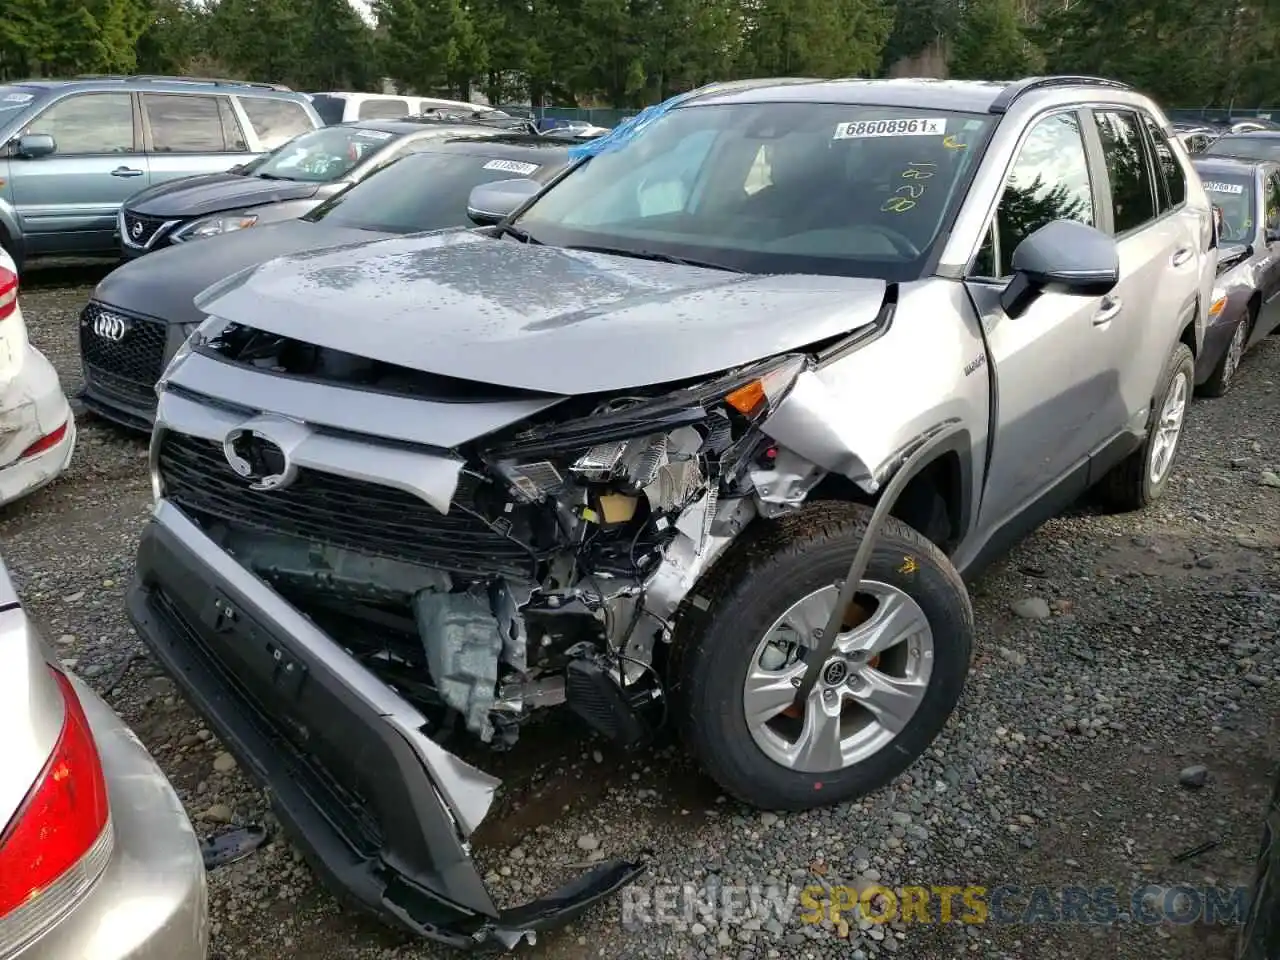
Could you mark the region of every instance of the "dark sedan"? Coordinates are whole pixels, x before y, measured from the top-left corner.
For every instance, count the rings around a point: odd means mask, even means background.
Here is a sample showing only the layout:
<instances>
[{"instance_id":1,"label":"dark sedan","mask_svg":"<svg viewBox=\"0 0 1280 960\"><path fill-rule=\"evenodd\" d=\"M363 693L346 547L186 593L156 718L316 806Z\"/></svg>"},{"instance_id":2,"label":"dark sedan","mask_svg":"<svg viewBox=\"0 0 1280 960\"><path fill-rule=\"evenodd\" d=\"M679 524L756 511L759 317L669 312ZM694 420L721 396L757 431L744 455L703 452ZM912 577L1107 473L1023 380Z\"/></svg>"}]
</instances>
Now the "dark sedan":
<instances>
[{"instance_id":1,"label":"dark sedan","mask_svg":"<svg viewBox=\"0 0 1280 960\"><path fill-rule=\"evenodd\" d=\"M1204 157L1234 157L1248 160L1267 161L1280 161L1280 131L1260 129L1222 135L1207 146L1199 156Z\"/></svg>"},{"instance_id":2,"label":"dark sedan","mask_svg":"<svg viewBox=\"0 0 1280 960\"><path fill-rule=\"evenodd\" d=\"M1210 309L1210 325L1196 366L1196 384L1201 395L1222 396L1229 388L1245 351L1280 325L1280 226L1280 163L1201 156L1192 159L1218 215L1220 242L1218 275Z\"/></svg>"},{"instance_id":3,"label":"dark sedan","mask_svg":"<svg viewBox=\"0 0 1280 960\"><path fill-rule=\"evenodd\" d=\"M541 137L504 134L436 140L297 219L220 236L194 244L180 244L120 266L100 282L79 318L80 346L85 385L81 397L88 410L131 428L149 431L156 408L155 384L174 353L204 316L193 303L196 295L220 279L284 254L373 242L396 235L472 225L465 209L471 189L483 183L526 176L546 183L569 163L570 142Z\"/></svg>"},{"instance_id":4,"label":"dark sedan","mask_svg":"<svg viewBox=\"0 0 1280 960\"><path fill-rule=\"evenodd\" d=\"M396 120L368 120L326 127L302 134L263 157L227 172L179 179L159 184L131 196L120 209L118 224L122 256L129 260L161 248L299 217L319 204L402 156L430 148L434 141L449 136L510 134L503 127L485 121L423 116Z\"/></svg>"}]
</instances>

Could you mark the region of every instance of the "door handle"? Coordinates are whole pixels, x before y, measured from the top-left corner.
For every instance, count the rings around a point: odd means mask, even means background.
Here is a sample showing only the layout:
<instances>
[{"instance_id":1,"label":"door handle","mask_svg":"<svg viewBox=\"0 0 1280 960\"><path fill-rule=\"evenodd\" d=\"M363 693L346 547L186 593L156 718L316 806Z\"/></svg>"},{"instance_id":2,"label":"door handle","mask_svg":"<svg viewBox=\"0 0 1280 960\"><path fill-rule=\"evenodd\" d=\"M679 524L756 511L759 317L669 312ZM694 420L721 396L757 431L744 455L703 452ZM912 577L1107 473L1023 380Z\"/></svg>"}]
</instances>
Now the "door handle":
<instances>
[{"instance_id":1,"label":"door handle","mask_svg":"<svg viewBox=\"0 0 1280 960\"><path fill-rule=\"evenodd\" d=\"M1172 259L1173 266L1178 267L1188 262L1193 257L1193 251L1189 248L1181 248L1173 254Z\"/></svg>"},{"instance_id":2,"label":"door handle","mask_svg":"<svg viewBox=\"0 0 1280 960\"><path fill-rule=\"evenodd\" d=\"M121 166L110 172L112 176L127 178L142 176L145 171Z\"/></svg>"},{"instance_id":3,"label":"door handle","mask_svg":"<svg viewBox=\"0 0 1280 960\"><path fill-rule=\"evenodd\" d=\"M1105 325L1115 318L1120 312L1122 308L1122 302L1120 298L1116 297L1104 297L1093 319L1093 324L1096 326Z\"/></svg>"}]
</instances>

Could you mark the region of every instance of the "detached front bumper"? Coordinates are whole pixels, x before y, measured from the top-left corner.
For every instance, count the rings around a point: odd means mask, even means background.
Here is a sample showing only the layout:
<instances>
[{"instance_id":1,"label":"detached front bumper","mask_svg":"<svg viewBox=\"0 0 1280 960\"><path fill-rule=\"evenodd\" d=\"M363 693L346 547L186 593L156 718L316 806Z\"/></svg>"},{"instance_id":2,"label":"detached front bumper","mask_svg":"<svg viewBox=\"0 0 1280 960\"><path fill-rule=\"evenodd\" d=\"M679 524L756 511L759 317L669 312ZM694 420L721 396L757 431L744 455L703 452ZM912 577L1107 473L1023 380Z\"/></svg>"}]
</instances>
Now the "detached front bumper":
<instances>
[{"instance_id":1,"label":"detached front bumper","mask_svg":"<svg viewBox=\"0 0 1280 960\"><path fill-rule=\"evenodd\" d=\"M278 816L328 883L364 907L419 934L462 948L495 941L509 948L538 931L566 923L638 876L645 867L626 861L607 862L543 899L511 910L498 910L469 854L467 839L488 811L498 782L442 749L422 732L426 722L414 707L381 682L274 591L221 550L177 508L162 499L142 538L127 609L136 629L251 776L270 788Z\"/></svg>"},{"instance_id":2,"label":"detached front bumper","mask_svg":"<svg viewBox=\"0 0 1280 960\"><path fill-rule=\"evenodd\" d=\"M0 506L35 491L53 480L66 470L72 458L76 439L76 425L56 372L48 360L30 345L17 377L0 389ZM51 443L36 453L24 455L33 445L49 437Z\"/></svg>"}]
</instances>

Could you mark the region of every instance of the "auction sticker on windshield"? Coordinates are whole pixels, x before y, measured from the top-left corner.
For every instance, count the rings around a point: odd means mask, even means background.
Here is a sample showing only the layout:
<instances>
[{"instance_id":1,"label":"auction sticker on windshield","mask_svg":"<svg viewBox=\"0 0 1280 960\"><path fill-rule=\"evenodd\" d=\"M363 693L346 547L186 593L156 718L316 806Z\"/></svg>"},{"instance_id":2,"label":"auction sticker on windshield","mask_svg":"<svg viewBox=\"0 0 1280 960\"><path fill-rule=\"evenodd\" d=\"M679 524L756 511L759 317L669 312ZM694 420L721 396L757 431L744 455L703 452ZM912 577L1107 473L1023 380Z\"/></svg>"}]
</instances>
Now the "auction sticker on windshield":
<instances>
[{"instance_id":1,"label":"auction sticker on windshield","mask_svg":"<svg viewBox=\"0 0 1280 960\"><path fill-rule=\"evenodd\" d=\"M1244 193L1244 186L1240 184L1236 184L1220 182L1204 182L1203 186L1207 192L1220 193L1234 195L1238 195Z\"/></svg>"},{"instance_id":2,"label":"auction sticker on windshield","mask_svg":"<svg viewBox=\"0 0 1280 960\"><path fill-rule=\"evenodd\" d=\"M903 118L849 122L837 125L833 139L844 139L909 136L941 136L946 134L946 118Z\"/></svg>"},{"instance_id":3,"label":"auction sticker on windshield","mask_svg":"<svg viewBox=\"0 0 1280 960\"><path fill-rule=\"evenodd\" d=\"M496 159L485 163L482 169L503 171L527 176L538 170L539 165L531 163L508 160Z\"/></svg>"},{"instance_id":4,"label":"auction sticker on windshield","mask_svg":"<svg viewBox=\"0 0 1280 960\"><path fill-rule=\"evenodd\" d=\"M393 134L387 131L371 130L360 130L355 133L357 137L379 141L383 141L391 138Z\"/></svg>"}]
</instances>

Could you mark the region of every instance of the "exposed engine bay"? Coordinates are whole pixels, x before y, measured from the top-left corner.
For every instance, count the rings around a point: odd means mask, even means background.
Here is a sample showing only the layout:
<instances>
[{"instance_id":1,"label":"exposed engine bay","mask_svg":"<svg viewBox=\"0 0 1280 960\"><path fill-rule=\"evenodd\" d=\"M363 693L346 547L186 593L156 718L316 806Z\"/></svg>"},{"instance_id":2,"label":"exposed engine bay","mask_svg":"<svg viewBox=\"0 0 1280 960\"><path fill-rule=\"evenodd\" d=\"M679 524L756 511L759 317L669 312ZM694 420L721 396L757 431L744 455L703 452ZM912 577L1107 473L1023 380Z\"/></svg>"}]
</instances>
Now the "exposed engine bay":
<instances>
[{"instance_id":1,"label":"exposed engine bay","mask_svg":"<svg viewBox=\"0 0 1280 960\"><path fill-rule=\"evenodd\" d=\"M809 365L804 356L787 355L698 384L665 386L621 396L569 398L531 419L448 452L465 462L448 511L442 515L403 492L374 484L338 486L330 477L304 469L283 489L250 495L275 506L254 513L233 503L244 483L219 488L209 477L214 468L231 473L210 441L164 440L158 458L167 496L193 515L218 544L274 587L368 668L437 723L431 737L442 741L460 729L499 749L515 743L522 723L538 708L565 704L595 729L625 745L642 743L665 710L661 663L676 615L697 580L759 513L769 517L798 506L827 472L768 438L758 427ZM209 335L197 349L228 363L311 380L399 395L467 403L504 396L512 391L437 377L231 324ZM227 446L226 459L242 477L281 477L287 470L276 445L259 443L251 433Z\"/></svg>"}]
</instances>

